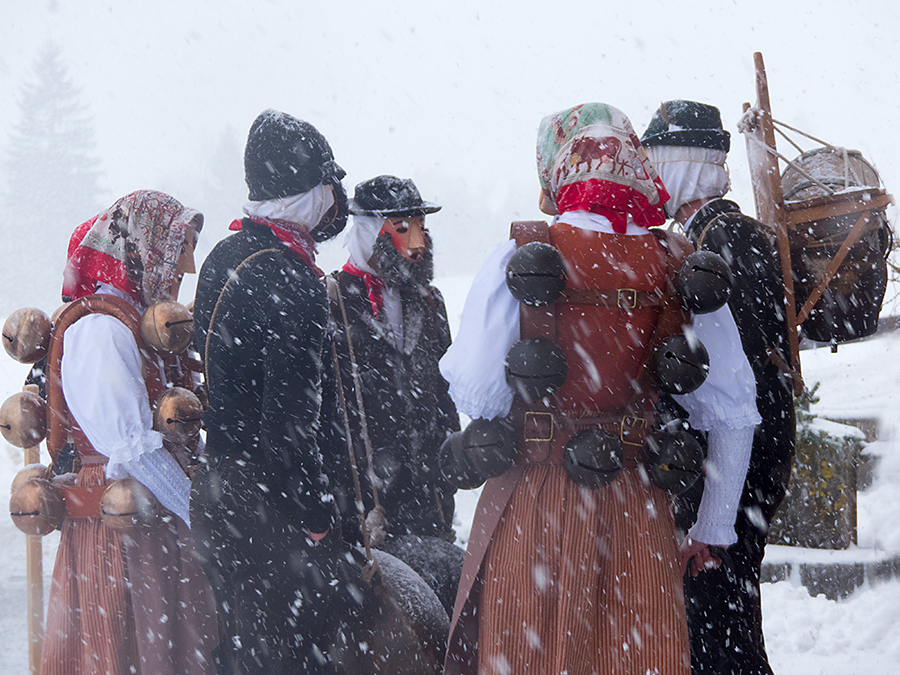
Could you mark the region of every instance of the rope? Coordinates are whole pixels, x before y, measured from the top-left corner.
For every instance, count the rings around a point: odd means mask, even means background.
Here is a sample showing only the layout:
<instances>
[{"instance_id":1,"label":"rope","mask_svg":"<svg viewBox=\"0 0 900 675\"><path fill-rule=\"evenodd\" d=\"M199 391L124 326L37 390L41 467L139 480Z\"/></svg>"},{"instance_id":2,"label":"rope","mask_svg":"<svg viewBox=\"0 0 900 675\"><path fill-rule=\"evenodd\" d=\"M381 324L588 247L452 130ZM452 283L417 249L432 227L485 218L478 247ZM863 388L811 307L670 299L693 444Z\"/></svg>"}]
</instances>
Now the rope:
<instances>
[{"instance_id":1,"label":"rope","mask_svg":"<svg viewBox=\"0 0 900 675\"><path fill-rule=\"evenodd\" d=\"M789 166L806 178L812 182L825 190L831 195L837 194L835 190L813 177L796 164L781 154L776 150L754 136L750 134L746 134L748 139L764 148L766 152L773 155L784 162Z\"/></svg>"},{"instance_id":2,"label":"rope","mask_svg":"<svg viewBox=\"0 0 900 675\"><path fill-rule=\"evenodd\" d=\"M772 118L773 123L784 127L793 131L822 145L830 148L836 151L838 148L827 142L811 135L799 129L785 123L779 121Z\"/></svg>"},{"instance_id":3,"label":"rope","mask_svg":"<svg viewBox=\"0 0 900 675\"><path fill-rule=\"evenodd\" d=\"M361 484L353 446L349 415L344 395L336 344L332 341L332 356L339 402L342 414L351 469L356 495L356 502L360 523L360 529L363 540L367 563L362 573L362 577L366 584L370 583L376 572L381 572L371 553L370 537L366 526L365 509L363 504Z\"/></svg>"},{"instance_id":4,"label":"rope","mask_svg":"<svg viewBox=\"0 0 900 675\"><path fill-rule=\"evenodd\" d=\"M360 420L361 433L366 453L367 465L367 474L369 478L375 509L380 508L380 503L376 483L377 478L374 473L374 452L368 431L367 418L362 395L362 390L359 375L358 363L356 359L347 315L340 287L335 278L329 277L333 286L325 282L333 291L340 310L348 346L348 353L351 365L351 372Z\"/></svg>"}]
</instances>

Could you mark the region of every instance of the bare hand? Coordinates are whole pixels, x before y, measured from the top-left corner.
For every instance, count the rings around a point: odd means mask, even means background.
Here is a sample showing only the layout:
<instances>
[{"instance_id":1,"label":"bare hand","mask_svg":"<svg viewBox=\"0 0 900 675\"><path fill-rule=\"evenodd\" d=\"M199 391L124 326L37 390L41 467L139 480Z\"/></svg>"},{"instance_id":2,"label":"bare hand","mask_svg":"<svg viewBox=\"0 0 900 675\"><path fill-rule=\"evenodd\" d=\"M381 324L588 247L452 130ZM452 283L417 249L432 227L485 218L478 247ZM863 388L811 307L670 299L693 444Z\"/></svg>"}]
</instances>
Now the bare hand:
<instances>
[{"instance_id":1,"label":"bare hand","mask_svg":"<svg viewBox=\"0 0 900 675\"><path fill-rule=\"evenodd\" d=\"M683 568L685 573L690 572L691 576L696 578L701 572L710 569L717 569L722 563L721 558L711 552L709 546L701 542L695 541L688 536L684 540L679 549Z\"/></svg>"}]
</instances>

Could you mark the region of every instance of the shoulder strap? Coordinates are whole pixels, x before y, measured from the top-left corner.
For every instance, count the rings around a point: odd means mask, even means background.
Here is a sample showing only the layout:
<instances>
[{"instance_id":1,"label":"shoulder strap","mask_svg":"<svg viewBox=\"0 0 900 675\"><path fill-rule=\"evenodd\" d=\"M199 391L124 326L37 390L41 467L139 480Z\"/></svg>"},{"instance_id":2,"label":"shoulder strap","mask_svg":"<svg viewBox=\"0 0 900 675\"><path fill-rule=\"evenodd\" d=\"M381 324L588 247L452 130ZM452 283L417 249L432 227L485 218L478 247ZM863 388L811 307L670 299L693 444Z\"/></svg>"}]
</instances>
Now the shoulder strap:
<instances>
[{"instance_id":1,"label":"shoulder strap","mask_svg":"<svg viewBox=\"0 0 900 675\"><path fill-rule=\"evenodd\" d=\"M124 300L111 296L94 294L69 303L59 316L54 324L47 355L47 388L48 424L47 447L54 461L61 450L66 444L71 427L68 410L63 394L61 379L61 362L63 354L63 339L66 329L83 317L92 314L102 314L111 316L119 320L131 330L141 355L145 381L150 401L155 401L162 392L164 386L157 366L148 356L140 329L141 317L137 310Z\"/></svg>"},{"instance_id":2,"label":"shoulder strap","mask_svg":"<svg viewBox=\"0 0 900 675\"><path fill-rule=\"evenodd\" d=\"M206 335L206 342L204 346L203 359L204 377L209 389L208 358L208 354L213 325L217 316L218 311L223 295L234 279L238 279L238 274L240 270L254 259L262 254L278 252L284 250L280 248L271 248L258 251L248 256L235 268L234 272L230 274L226 282L223 286L218 296L211 315Z\"/></svg>"}]
</instances>

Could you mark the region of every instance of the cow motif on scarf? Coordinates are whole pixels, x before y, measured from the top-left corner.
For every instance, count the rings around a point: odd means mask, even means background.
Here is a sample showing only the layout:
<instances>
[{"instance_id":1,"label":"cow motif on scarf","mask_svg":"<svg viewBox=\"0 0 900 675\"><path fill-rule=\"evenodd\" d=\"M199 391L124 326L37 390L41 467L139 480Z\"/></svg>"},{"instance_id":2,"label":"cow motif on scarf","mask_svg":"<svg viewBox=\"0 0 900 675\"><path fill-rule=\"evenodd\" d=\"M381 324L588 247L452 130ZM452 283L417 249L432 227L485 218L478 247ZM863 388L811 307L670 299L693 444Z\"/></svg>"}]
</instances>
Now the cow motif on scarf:
<instances>
[{"instance_id":1,"label":"cow motif on scarf","mask_svg":"<svg viewBox=\"0 0 900 675\"><path fill-rule=\"evenodd\" d=\"M560 212L583 210L606 216L616 231L624 234L629 216L639 226L648 227L666 222L662 206L669 196L652 166L628 118L616 108L600 103L588 103L545 117L538 128L537 161L541 187L548 191L554 204Z\"/></svg>"}]
</instances>

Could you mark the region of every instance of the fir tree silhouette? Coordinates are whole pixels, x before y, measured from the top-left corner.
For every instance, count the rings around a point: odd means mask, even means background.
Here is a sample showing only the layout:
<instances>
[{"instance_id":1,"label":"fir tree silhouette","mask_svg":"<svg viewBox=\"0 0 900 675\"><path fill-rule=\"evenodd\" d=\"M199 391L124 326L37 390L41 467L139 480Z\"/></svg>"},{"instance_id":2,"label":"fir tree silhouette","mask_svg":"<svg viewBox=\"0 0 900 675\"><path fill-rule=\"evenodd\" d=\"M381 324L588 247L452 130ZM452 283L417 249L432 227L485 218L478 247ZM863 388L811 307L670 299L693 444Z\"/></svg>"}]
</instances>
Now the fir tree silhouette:
<instances>
[{"instance_id":1,"label":"fir tree silhouette","mask_svg":"<svg viewBox=\"0 0 900 675\"><path fill-rule=\"evenodd\" d=\"M24 304L44 305L46 311L52 310L59 301L59 288L69 235L79 223L100 211L100 175L93 124L63 61L60 46L53 42L43 44L31 77L22 86L19 97L20 118L9 136L4 159L4 184L2 188L2 205L6 223L4 245L0 250L0 287L9 290L0 297L0 313L4 315Z\"/></svg>"}]
</instances>

